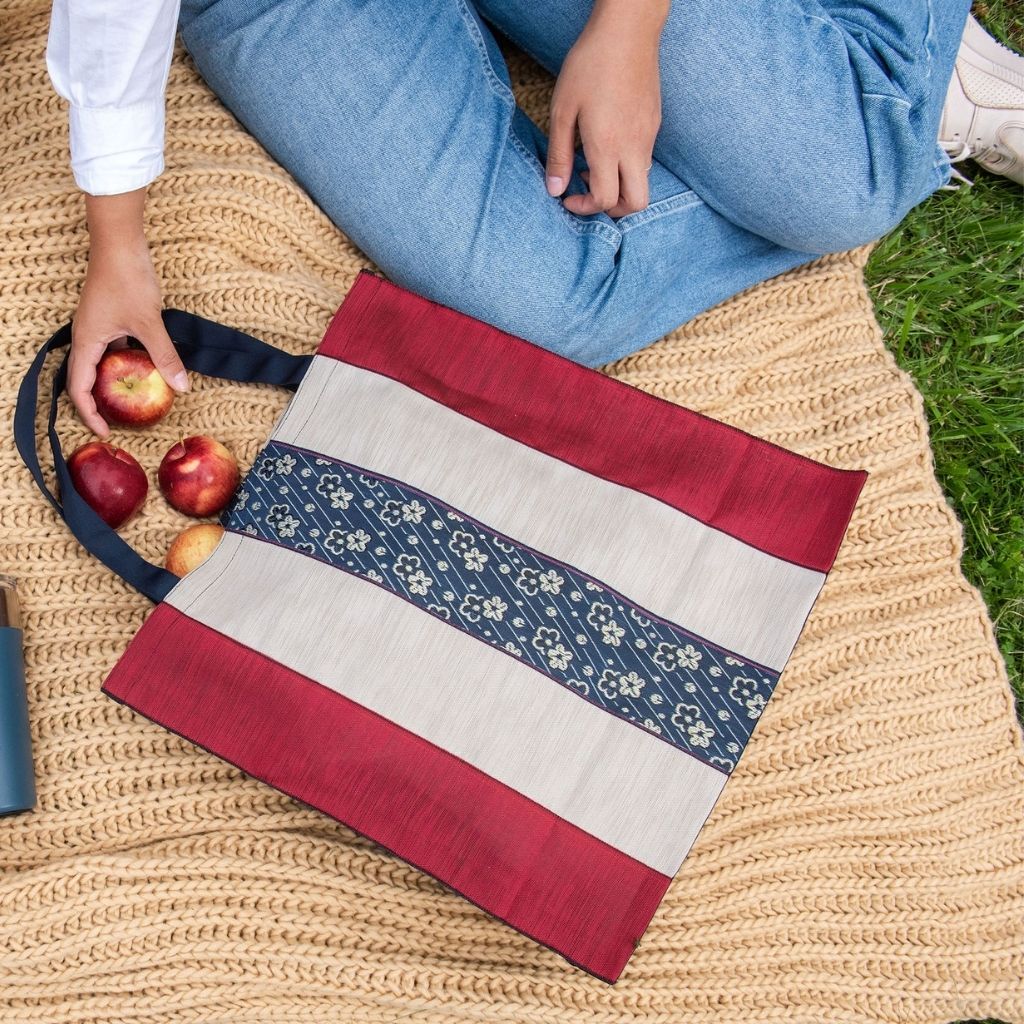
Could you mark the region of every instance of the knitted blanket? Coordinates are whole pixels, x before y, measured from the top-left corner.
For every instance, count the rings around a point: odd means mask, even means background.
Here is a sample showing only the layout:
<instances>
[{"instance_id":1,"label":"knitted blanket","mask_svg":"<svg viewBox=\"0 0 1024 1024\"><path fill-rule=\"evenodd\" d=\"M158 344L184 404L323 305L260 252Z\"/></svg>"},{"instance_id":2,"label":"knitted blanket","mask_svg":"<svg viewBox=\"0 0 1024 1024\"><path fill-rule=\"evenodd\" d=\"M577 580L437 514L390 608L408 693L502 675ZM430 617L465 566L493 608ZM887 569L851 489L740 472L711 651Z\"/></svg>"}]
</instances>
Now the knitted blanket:
<instances>
[{"instance_id":1,"label":"knitted blanket","mask_svg":"<svg viewBox=\"0 0 1024 1024\"><path fill-rule=\"evenodd\" d=\"M312 1024L346 1022L593 1024L940 1022L975 1017L1024 1018L1024 746L984 603L960 572L961 531L935 480L920 396L886 352L862 279L866 250L830 256L746 292L603 371L818 459L871 473L838 560L746 753L617 986L598 982L333 820L276 792L101 695L100 683L152 607L81 549L32 486L10 440L14 395L32 353L73 311L88 257L83 206L68 169L65 105L50 87L43 60L49 6L42 0L4 0L0 31L0 423L0 570L19 576L39 798L36 812L0 820L0 1023L75 1022ZM168 304L226 322L293 351L311 352L365 259L211 95L179 44L169 80L167 170L151 187L146 227ZM194 377L194 388L156 428L114 434L151 472L180 433L212 433L249 464L289 397L281 390ZM154 561L185 522L153 490L143 513L123 532ZM518 56L512 66L520 101L541 120L551 80ZM64 398L61 429L68 449L90 438Z\"/></svg>"}]
</instances>

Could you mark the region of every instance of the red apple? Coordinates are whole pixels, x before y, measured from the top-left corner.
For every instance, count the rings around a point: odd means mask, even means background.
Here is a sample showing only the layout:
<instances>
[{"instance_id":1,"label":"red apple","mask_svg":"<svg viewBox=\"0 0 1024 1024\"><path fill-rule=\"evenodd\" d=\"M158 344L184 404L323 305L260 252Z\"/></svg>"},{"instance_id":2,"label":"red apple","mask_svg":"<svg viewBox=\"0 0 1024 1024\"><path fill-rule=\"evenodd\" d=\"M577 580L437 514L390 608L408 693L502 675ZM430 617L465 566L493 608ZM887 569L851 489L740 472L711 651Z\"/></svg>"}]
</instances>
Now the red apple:
<instances>
[{"instance_id":1,"label":"red apple","mask_svg":"<svg viewBox=\"0 0 1024 1024\"><path fill-rule=\"evenodd\" d=\"M224 445L209 436L196 435L185 438L171 447L162 459L158 471L159 486L167 501L176 509L191 516L202 517L218 513L227 505L240 481L239 467L233 455Z\"/></svg>"},{"instance_id":2,"label":"red apple","mask_svg":"<svg viewBox=\"0 0 1024 1024\"><path fill-rule=\"evenodd\" d=\"M179 576L184 576L204 561L218 544L225 531L219 524L205 523L188 527L175 538L168 551L165 563L167 569Z\"/></svg>"},{"instance_id":3,"label":"red apple","mask_svg":"<svg viewBox=\"0 0 1024 1024\"><path fill-rule=\"evenodd\" d=\"M138 462L130 453L107 442L93 441L76 448L67 461L72 481L76 490L108 525L116 529L128 521L143 506L148 490L148 481L144 471Z\"/></svg>"},{"instance_id":4,"label":"red apple","mask_svg":"<svg viewBox=\"0 0 1024 1024\"><path fill-rule=\"evenodd\" d=\"M133 348L107 349L97 366L97 374L92 393L99 413L109 423L122 426L141 427L149 426L165 416L173 404L174 392L162 377L145 350Z\"/></svg>"}]
</instances>

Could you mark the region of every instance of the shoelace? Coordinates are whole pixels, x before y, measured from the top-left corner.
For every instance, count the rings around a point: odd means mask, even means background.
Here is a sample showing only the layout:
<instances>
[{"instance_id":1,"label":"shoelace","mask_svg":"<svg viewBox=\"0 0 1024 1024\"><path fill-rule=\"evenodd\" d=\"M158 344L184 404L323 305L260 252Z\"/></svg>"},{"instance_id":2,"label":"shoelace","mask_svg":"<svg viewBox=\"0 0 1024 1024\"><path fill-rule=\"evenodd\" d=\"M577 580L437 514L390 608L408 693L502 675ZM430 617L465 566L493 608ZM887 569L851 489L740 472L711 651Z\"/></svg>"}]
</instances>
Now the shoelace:
<instances>
[{"instance_id":1,"label":"shoelace","mask_svg":"<svg viewBox=\"0 0 1024 1024\"><path fill-rule=\"evenodd\" d=\"M954 164L959 163L973 156L982 154L975 154L966 142L960 142L957 148L943 146L949 156L951 176L958 184L947 183L940 187L941 190L959 191L963 188L971 188L974 184L973 180L966 177Z\"/></svg>"}]
</instances>

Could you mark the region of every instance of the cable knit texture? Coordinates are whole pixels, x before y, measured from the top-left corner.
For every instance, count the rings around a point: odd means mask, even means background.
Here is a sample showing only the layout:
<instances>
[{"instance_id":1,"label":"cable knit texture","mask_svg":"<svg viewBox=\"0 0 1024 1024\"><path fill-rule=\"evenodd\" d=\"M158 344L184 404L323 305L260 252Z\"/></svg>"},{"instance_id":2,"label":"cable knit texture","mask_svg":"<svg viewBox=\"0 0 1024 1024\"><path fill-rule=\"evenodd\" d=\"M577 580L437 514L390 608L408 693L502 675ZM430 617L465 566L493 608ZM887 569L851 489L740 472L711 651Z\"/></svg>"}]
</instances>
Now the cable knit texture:
<instances>
[{"instance_id":1,"label":"cable knit texture","mask_svg":"<svg viewBox=\"0 0 1024 1024\"><path fill-rule=\"evenodd\" d=\"M100 683L152 607L83 551L32 486L9 437L16 389L32 353L73 311L88 258L84 208L68 167L65 105L49 86L43 60L49 6L42 0L7 0L0 30L0 299L4 352L0 375L0 569L20 577L39 802L36 812L0 820L0 1023L260 1024L525 1022L597 1024L942 1022L972 1016L1024 1020L1024 750L1006 677L981 598L960 573L961 531L935 480L920 396L885 350L862 279L866 249L828 257L744 293L604 372L818 459L871 473L832 573L751 744L619 983L613 987L589 977L338 823L276 792L101 695ZM312 351L365 259L212 96L178 43L169 85L167 167L149 191L148 234L168 305L193 310L297 352ZM146 432L114 434L153 474L162 454L181 433L212 433L248 466L289 397L275 388L198 378L167 419ZM155 561L185 522L154 489L124 536ZM511 66L520 101L541 120L550 92L550 78L516 55ZM90 438L64 398L61 427L67 451Z\"/></svg>"}]
</instances>

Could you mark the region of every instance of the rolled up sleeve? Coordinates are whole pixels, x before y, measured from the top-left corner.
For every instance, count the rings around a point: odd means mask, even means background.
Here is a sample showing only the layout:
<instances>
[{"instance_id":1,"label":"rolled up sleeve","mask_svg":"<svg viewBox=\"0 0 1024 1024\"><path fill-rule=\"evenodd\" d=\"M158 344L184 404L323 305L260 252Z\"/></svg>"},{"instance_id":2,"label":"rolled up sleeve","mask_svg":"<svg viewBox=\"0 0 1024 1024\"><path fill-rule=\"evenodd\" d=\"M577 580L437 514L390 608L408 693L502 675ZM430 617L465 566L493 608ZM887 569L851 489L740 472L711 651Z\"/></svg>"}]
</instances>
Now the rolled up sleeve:
<instances>
[{"instance_id":1,"label":"rolled up sleeve","mask_svg":"<svg viewBox=\"0 0 1024 1024\"><path fill-rule=\"evenodd\" d=\"M46 52L47 71L56 92L69 102L69 137L72 174L79 188L95 196L132 191L152 182L164 170L165 95L181 0L54 0Z\"/></svg>"}]
</instances>

